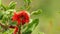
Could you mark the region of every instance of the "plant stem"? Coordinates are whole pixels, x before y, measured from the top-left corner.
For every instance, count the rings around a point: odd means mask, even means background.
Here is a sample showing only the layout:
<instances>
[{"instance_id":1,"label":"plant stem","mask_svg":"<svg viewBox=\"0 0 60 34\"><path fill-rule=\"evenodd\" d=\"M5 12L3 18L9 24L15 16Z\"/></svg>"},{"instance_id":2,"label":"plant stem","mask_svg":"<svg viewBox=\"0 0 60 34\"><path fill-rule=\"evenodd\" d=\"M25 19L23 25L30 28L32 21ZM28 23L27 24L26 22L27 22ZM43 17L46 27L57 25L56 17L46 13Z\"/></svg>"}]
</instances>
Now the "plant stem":
<instances>
[{"instance_id":1,"label":"plant stem","mask_svg":"<svg viewBox=\"0 0 60 34\"><path fill-rule=\"evenodd\" d=\"M21 34L21 25L18 26L19 29L18 34Z\"/></svg>"},{"instance_id":2,"label":"plant stem","mask_svg":"<svg viewBox=\"0 0 60 34\"><path fill-rule=\"evenodd\" d=\"M0 26L5 27L4 25L0 23Z\"/></svg>"},{"instance_id":3,"label":"plant stem","mask_svg":"<svg viewBox=\"0 0 60 34\"><path fill-rule=\"evenodd\" d=\"M3 25L1 22L0 25L3 29L7 30L5 29L8 29L9 25Z\"/></svg>"}]
</instances>

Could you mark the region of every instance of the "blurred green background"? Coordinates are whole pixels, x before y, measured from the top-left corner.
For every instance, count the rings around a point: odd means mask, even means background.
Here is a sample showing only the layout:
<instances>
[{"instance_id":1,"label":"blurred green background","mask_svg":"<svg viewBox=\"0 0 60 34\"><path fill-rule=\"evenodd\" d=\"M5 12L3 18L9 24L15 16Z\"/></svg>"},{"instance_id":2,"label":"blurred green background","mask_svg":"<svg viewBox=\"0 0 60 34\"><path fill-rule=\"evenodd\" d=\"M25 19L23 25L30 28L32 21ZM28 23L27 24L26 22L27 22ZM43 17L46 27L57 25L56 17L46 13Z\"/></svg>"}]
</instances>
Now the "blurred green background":
<instances>
[{"instance_id":1,"label":"blurred green background","mask_svg":"<svg viewBox=\"0 0 60 34\"><path fill-rule=\"evenodd\" d=\"M38 32L43 32L45 34L60 34L60 0L32 0L31 7L31 11L38 10L36 9L41 9L42 11L42 12L39 18L40 20L39 24L38 25L35 30L34 30L32 34L38 34ZM2 3L6 5L7 5L12 1L18 2L17 3L16 9L22 6L23 4L23 0L2 0Z\"/></svg>"}]
</instances>

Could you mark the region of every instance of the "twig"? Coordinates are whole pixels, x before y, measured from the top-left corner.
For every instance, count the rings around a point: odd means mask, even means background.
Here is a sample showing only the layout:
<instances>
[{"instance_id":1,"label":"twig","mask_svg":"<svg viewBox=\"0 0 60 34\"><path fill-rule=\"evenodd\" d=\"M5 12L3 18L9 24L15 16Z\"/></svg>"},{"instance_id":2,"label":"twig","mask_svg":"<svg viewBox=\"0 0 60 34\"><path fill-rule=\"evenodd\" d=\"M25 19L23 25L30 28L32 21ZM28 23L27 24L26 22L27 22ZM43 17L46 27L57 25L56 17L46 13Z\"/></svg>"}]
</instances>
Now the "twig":
<instances>
[{"instance_id":1,"label":"twig","mask_svg":"<svg viewBox=\"0 0 60 34\"><path fill-rule=\"evenodd\" d=\"M21 25L18 26L19 28L18 34L21 34Z\"/></svg>"},{"instance_id":2,"label":"twig","mask_svg":"<svg viewBox=\"0 0 60 34\"><path fill-rule=\"evenodd\" d=\"M4 28L5 28L5 24L4 26L1 22L0 25L1 26Z\"/></svg>"}]
</instances>

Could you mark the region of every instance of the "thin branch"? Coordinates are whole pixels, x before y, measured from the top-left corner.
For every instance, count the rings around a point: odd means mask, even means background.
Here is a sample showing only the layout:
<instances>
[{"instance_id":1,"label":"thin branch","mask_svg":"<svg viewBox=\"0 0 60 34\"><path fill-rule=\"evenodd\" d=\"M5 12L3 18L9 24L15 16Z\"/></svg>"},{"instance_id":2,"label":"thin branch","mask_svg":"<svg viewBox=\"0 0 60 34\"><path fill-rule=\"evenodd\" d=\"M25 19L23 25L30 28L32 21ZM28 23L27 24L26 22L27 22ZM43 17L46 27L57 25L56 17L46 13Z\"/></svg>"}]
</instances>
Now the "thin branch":
<instances>
[{"instance_id":1,"label":"thin branch","mask_svg":"<svg viewBox=\"0 0 60 34\"><path fill-rule=\"evenodd\" d=\"M4 28L5 26L5 24L4 26L1 22L0 25L0 26Z\"/></svg>"}]
</instances>

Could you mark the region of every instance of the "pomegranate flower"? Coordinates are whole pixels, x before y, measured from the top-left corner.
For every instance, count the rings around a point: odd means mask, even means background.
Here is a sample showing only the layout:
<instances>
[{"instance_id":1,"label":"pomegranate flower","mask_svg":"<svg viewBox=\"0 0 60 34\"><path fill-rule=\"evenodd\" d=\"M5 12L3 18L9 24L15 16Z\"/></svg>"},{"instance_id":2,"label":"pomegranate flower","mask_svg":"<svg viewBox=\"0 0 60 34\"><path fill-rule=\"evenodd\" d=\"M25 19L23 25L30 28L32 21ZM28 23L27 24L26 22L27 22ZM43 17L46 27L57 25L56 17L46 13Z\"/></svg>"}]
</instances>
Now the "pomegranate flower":
<instances>
[{"instance_id":1,"label":"pomegranate flower","mask_svg":"<svg viewBox=\"0 0 60 34\"><path fill-rule=\"evenodd\" d=\"M30 22L29 21L30 16L28 12L23 10L24 11L17 12L19 13L14 13L13 18L12 17L13 21L17 21L18 25L22 24L23 25L26 23Z\"/></svg>"},{"instance_id":2,"label":"pomegranate flower","mask_svg":"<svg viewBox=\"0 0 60 34\"><path fill-rule=\"evenodd\" d=\"M9 28L13 28L14 30L15 26L11 26L13 25L9 26Z\"/></svg>"},{"instance_id":3,"label":"pomegranate flower","mask_svg":"<svg viewBox=\"0 0 60 34\"><path fill-rule=\"evenodd\" d=\"M15 29L13 33L13 34L17 34L18 31L18 27L16 26L11 26L13 25L9 26L9 28L11 28Z\"/></svg>"},{"instance_id":4,"label":"pomegranate flower","mask_svg":"<svg viewBox=\"0 0 60 34\"><path fill-rule=\"evenodd\" d=\"M17 34L18 30L18 27L16 25L15 30L13 34Z\"/></svg>"}]
</instances>

